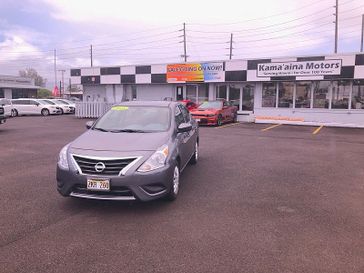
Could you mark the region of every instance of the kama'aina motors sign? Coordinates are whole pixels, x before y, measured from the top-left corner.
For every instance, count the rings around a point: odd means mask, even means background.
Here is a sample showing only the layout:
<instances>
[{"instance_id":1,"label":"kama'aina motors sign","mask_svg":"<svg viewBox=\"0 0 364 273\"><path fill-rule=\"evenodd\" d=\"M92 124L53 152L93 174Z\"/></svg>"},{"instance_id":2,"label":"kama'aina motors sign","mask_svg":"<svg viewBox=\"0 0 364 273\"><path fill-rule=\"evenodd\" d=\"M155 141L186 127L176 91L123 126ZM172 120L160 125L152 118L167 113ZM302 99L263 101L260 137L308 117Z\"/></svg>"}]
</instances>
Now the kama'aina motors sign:
<instances>
[{"instance_id":1,"label":"kama'aina motors sign","mask_svg":"<svg viewBox=\"0 0 364 273\"><path fill-rule=\"evenodd\" d=\"M320 61L312 61L290 62L266 63L259 63L257 66L257 77L270 77L293 76L305 76L336 75L340 75L341 69L341 60L324 60Z\"/></svg>"}]
</instances>

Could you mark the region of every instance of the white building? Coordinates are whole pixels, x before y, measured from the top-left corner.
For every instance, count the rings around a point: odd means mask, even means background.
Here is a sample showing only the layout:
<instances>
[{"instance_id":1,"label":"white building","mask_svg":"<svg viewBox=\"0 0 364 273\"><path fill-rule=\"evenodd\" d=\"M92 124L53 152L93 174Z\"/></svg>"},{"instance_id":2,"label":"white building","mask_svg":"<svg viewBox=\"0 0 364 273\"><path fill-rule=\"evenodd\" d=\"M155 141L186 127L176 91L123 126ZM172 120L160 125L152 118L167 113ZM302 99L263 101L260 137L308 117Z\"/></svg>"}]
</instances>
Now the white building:
<instances>
[{"instance_id":1,"label":"white building","mask_svg":"<svg viewBox=\"0 0 364 273\"><path fill-rule=\"evenodd\" d=\"M171 98L175 100L189 99L198 102L223 98L230 101L239 107L238 120L243 121L302 124L364 127L364 54L356 53L349 54L263 59L236 60L195 63L161 64L109 67L98 67L71 69L71 78L72 84L82 84L84 91L84 101L94 101L116 103L126 100L162 100L166 98Z\"/></svg>"},{"instance_id":2,"label":"white building","mask_svg":"<svg viewBox=\"0 0 364 273\"><path fill-rule=\"evenodd\" d=\"M37 90L42 87L39 87L34 85L34 80L29 78L20 77L16 76L0 75L0 98L14 99L19 98L36 98L37 96Z\"/></svg>"}]
</instances>

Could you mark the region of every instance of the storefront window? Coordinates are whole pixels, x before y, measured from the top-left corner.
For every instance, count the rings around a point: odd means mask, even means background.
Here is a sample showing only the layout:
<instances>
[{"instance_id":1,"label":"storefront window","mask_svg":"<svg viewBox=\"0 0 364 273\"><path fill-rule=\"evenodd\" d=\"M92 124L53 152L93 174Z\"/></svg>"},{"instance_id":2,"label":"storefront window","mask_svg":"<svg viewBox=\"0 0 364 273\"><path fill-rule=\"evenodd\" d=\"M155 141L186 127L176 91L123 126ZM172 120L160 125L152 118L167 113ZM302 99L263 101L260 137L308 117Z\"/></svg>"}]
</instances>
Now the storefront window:
<instances>
[{"instance_id":1,"label":"storefront window","mask_svg":"<svg viewBox=\"0 0 364 273\"><path fill-rule=\"evenodd\" d=\"M197 85L187 85L186 88L186 99L189 100L194 101L192 102L197 102L197 97L196 99L197 91Z\"/></svg>"},{"instance_id":2,"label":"storefront window","mask_svg":"<svg viewBox=\"0 0 364 273\"><path fill-rule=\"evenodd\" d=\"M293 106L293 101L294 83L292 82L282 82L278 83L279 100L278 107L285 108L292 108Z\"/></svg>"},{"instance_id":3,"label":"storefront window","mask_svg":"<svg viewBox=\"0 0 364 273\"><path fill-rule=\"evenodd\" d=\"M231 103L233 105L239 108L237 109L240 110L240 88L233 86L229 86L229 100Z\"/></svg>"},{"instance_id":4,"label":"storefront window","mask_svg":"<svg viewBox=\"0 0 364 273\"><path fill-rule=\"evenodd\" d=\"M328 81L315 81L313 84L314 87L313 92L313 108L324 108L328 109L329 107L329 94L330 82Z\"/></svg>"},{"instance_id":5,"label":"storefront window","mask_svg":"<svg viewBox=\"0 0 364 273\"><path fill-rule=\"evenodd\" d=\"M307 82L297 82L296 87L296 91L295 108L310 108L311 100L311 82L305 81Z\"/></svg>"},{"instance_id":6,"label":"storefront window","mask_svg":"<svg viewBox=\"0 0 364 273\"><path fill-rule=\"evenodd\" d=\"M227 99L227 85L221 85L216 87L216 99Z\"/></svg>"},{"instance_id":7,"label":"storefront window","mask_svg":"<svg viewBox=\"0 0 364 273\"><path fill-rule=\"evenodd\" d=\"M265 82L267 83L263 83L262 102L262 107L276 107L276 83L270 82Z\"/></svg>"},{"instance_id":8,"label":"storefront window","mask_svg":"<svg viewBox=\"0 0 364 273\"><path fill-rule=\"evenodd\" d=\"M136 85L132 85L131 87L132 93L132 100L136 100L137 98L137 89Z\"/></svg>"},{"instance_id":9,"label":"storefront window","mask_svg":"<svg viewBox=\"0 0 364 273\"><path fill-rule=\"evenodd\" d=\"M252 85L247 85L243 87L243 91L242 106L242 110L245 111L253 111L254 105L254 86Z\"/></svg>"},{"instance_id":10,"label":"storefront window","mask_svg":"<svg viewBox=\"0 0 364 273\"><path fill-rule=\"evenodd\" d=\"M352 100L351 104L352 104L351 108L354 109L364 109L364 81L354 81L353 86L352 96Z\"/></svg>"},{"instance_id":11,"label":"storefront window","mask_svg":"<svg viewBox=\"0 0 364 273\"><path fill-rule=\"evenodd\" d=\"M205 101L208 101L208 85L206 84L202 84L198 86L198 102L201 103Z\"/></svg>"},{"instance_id":12,"label":"storefront window","mask_svg":"<svg viewBox=\"0 0 364 273\"><path fill-rule=\"evenodd\" d=\"M4 98L4 90L0 88L0 98Z\"/></svg>"},{"instance_id":13,"label":"storefront window","mask_svg":"<svg viewBox=\"0 0 364 273\"><path fill-rule=\"evenodd\" d=\"M331 108L334 109L348 109L350 96L350 82L348 81L335 81L334 83L333 81L332 94L332 103Z\"/></svg>"}]
</instances>

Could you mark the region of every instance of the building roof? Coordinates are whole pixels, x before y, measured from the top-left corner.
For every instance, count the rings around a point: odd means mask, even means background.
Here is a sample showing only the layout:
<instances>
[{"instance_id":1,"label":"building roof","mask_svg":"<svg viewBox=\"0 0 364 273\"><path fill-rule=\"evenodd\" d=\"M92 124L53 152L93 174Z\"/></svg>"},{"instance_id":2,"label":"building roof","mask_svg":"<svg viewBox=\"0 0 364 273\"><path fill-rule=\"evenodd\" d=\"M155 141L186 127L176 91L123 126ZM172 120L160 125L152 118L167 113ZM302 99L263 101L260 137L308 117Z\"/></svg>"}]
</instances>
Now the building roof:
<instances>
[{"instance_id":1,"label":"building roof","mask_svg":"<svg viewBox=\"0 0 364 273\"><path fill-rule=\"evenodd\" d=\"M17 89L40 89L43 88L38 86L26 84L8 83L1 83L0 81L0 88L4 88Z\"/></svg>"}]
</instances>

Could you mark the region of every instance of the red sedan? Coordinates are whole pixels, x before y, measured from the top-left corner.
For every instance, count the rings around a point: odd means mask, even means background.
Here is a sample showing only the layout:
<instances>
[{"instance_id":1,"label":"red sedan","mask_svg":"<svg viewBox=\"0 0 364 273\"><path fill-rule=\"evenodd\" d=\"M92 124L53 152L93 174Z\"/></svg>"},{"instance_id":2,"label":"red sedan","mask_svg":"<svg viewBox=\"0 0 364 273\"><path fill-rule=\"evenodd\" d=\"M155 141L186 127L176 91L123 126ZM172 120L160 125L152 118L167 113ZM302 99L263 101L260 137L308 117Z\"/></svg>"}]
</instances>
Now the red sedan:
<instances>
[{"instance_id":1,"label":"red sedan","mask_svg":"<svg viewBox=\"0 0 364 273\"><path fill-rule=\"evenodd\" d=\"M182 100L181 103L190 111L194 109L198 108L198 104L197 104L194 102L190 100Z\"/></svg>"},{"instance_id":2,"label":"red sedan","mask_svg":"<svg viewBox=\"0 0 364 273\"><path fill-rule=\"evenodd\" d=\"M191 110L191 114L193 118L197 120L200 124L205 125L215 125L219 126L227 122L237 122L237 107L231 105L226 101L208 101L203 103L196 109Z\"/></svg>"}]
</instances>

